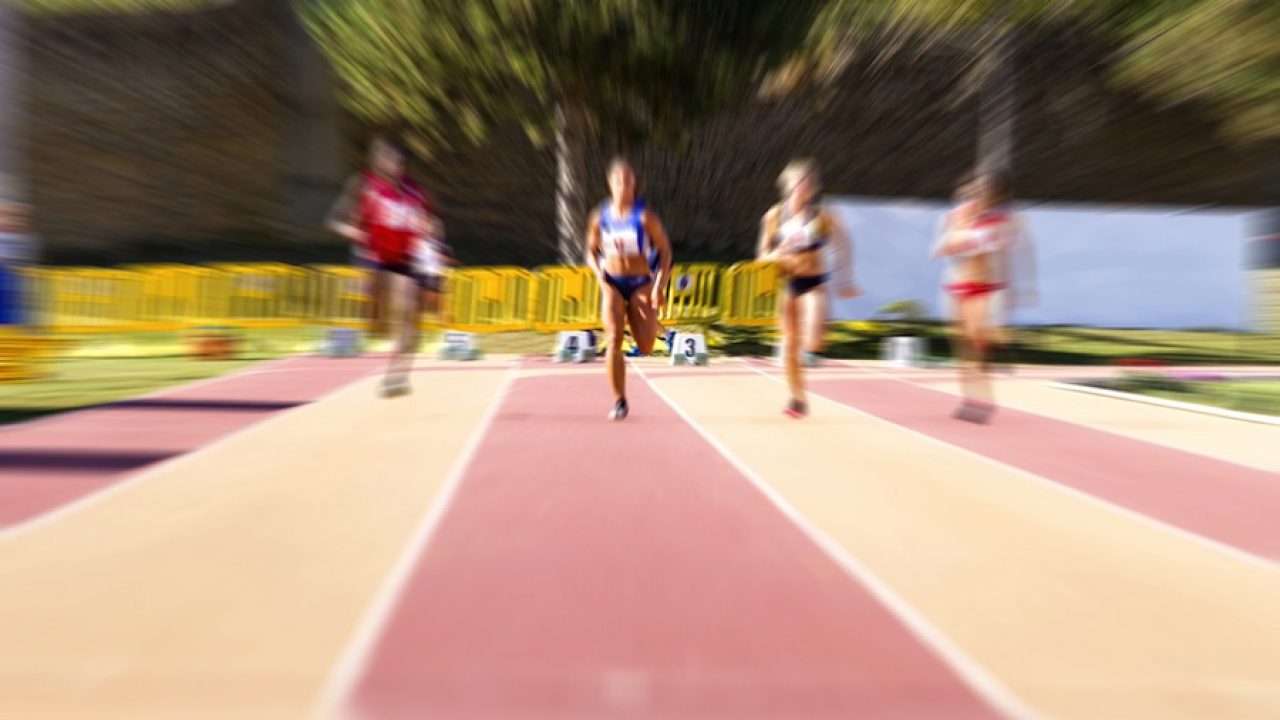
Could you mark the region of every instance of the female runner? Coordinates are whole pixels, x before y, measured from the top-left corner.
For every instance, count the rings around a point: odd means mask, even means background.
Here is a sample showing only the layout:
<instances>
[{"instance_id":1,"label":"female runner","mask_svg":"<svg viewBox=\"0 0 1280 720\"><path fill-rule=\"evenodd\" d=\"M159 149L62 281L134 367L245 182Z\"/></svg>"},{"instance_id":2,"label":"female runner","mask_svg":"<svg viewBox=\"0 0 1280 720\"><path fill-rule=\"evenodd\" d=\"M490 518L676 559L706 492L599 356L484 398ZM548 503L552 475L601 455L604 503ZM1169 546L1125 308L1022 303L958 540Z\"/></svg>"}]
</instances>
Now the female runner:
<instances>
[{"instance_id":1,"label":"female runner","mask_svg":"<svg viewBox=\"0 0 1280 720\"><path fill-rule=\"evenodd\" d=\"M943 286L951 300L954 335L961 367L960 378L964 399L954 415L963 420L986 423L995 409L993 392L987 372L990 354L1002 334L993 302L1009 285L1010 257L1015 246L1024 245L1022 223L1010 208L1011 195L1007 178L1000 172L982 172L971 181L962 182L958 195L959 205L944 217L939 238L933 256L950 260Z\"/></svg>"},{"instance_id":2,"label":"female runner","mask_svg":"<svg viewBox=\"0 0 1280 720\"><path fill-rule=\"evenodd\" d=\"M786 280L780 311L784 365L791 398L784 411L789 417L800 418L808 414L801 358L801 344L811 353L821 350L827 315L826 285L833 274L828 271L824 250L830 244L836 255L835 275L839 298L855 298L859 293L852 279L852 242L836 218L816 200L818 185L817 167L811 160L791 162L777 179L783 200L764 215L757 252L758 260L776 262Z\"/></svg>"},{"instance_id":3,"label":"female runner","mask_svg":"<svg viewBox=\"0 0 1280 720\"><path fill-rule=\"evenodd\" d=\"M383 396L403 395L409 392L407 363L412 364L412 352L417 341L417 317L420 309L419 282L414 268L413 240L430 220L426 197L417 185L405 175L407 152L401 144L384 137L376 137L370 147L370 169L349 181L328 219L329 228L353 242L357 256L372 264L372 335L384 336L388 325L388 306L399 306L401 311L389 365L381 389Z\"/></svg>"},{"instance_id":4,"label":"female runner","mask_svg":"<svg viewBox=\"0 0 1280 720\"><path fill-rule=\"evenodd\" d=\"M615 420L624 420L629 411L625 390L625 359L622 352L623 332L628 326L639 350L646 355L652 351L656 330L656 317L666 301L664 291L672 260L668 237L657 215L636 202L636 176L630 164L623 159L614 159L608 167L607 176L611 195L589 219L586 242L586 263L597 276L602 292L602 322L606 337L608 371L615 402L608 418ZM648 257L650 246L657 251L660 258L656 273L651 270Z\"/></svg>"}]
</instances>

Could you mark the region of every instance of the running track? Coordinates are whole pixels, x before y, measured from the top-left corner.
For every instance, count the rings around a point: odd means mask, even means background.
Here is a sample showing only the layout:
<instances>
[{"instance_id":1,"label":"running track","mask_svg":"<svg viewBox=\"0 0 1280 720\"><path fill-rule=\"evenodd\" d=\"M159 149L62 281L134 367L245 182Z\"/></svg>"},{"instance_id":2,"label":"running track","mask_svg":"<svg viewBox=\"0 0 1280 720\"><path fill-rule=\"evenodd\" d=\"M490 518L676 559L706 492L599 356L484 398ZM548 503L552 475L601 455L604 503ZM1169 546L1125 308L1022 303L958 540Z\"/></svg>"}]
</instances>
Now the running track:
<instances>
[{"instance_id":1,"label":"running track","mask_svg":"<svg viewBox=\"0 0 1280 720\"><path fill-rule=\"evenodd\" d=\"M629 377L633 415L621 425L602 420L610 403L600 367L498 358L465 365L424 362L412 396L388 402L375 398L374 363L298 358L157 397L0 430L0 604L0 716L13 717L704 718L1277 717L1280 705L1280 467L1264 448L1280 439L1279 429L1051 389L1052 370L1031 370L999 382L1007 406L989 428L958 424L946 416L956 400L942 373L889 371L873 363L814 372L813 417L798 423L781 418L782 385L770 364L727 360L707 369L637 364Z\"/></svg>"}]
</instances>

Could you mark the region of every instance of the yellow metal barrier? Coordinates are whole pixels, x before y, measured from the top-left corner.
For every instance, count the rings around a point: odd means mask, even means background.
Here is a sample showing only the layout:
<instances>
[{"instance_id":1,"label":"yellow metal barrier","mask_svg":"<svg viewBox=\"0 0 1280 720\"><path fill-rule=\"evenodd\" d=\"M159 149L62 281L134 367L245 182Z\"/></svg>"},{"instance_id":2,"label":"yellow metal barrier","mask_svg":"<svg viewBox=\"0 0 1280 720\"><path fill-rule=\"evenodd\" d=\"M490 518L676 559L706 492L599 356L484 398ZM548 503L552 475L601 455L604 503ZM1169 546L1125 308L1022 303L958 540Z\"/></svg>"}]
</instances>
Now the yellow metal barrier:
<instances>
[{"instance_id":1,"label":"yellow metal barrier","mask_svg":"<svg viewBox=\"0 0 1280 720\"><path fill-rule=\"evenodd\" d=\"M723 322L727 325L750 327L768 326L776 323L780 298L781 276L775 264L763 262L751 261L735 264L725 270L722 279L721 309Z\"/></svg>"},{"instance_id":2,"label":"yellow metal barrier","mask_svg":"<svg viewBox=\"0 0 1280 720\"><path fill-rule=\"evenodd\" d=\"M532 327L541 332L592 329L600 326L600 289L595 275L587 267L547 266L536 269L531 299Z\"/></svg>"},{"instance_id":3,"label":"yellow metal barrier","mask_svg":"<svg viewBox=\"0 0 1280 720\"><path fill-rule=\"evenodd\" d=\"M221 322L225 319L227 291L224 274L210 267L176 264L145 264L125 267L136 274L142 279L142 291L135 324L138 329L169 329Z\"/></svg>"},{"instance_id":4,"label":"yellow metal barrier","mask_svg":"<svg viewBox=\"0 0 1280 720\"><path fill-rule=\"evenodd\" d=\"M697 264L678 264L673 266L667 294L668 303L662 317L666 325L709 325L720 320L722 313L720 304L722 267L708 263Z\"/></svg>"},{"instance_id":5,"label":"yellow metal barrier","mask_svg":"<svg viewBox=\"0 0 1280 720\"><path fill-rule=\"evenodd\" d=\"M313 315L308 304L310 273L303 268L279 263L230 263L210 266L223 274L219 279L221 287L208 295L209 299L221 303L220 322L231 325L261 327L281 327L298 325Z\"/></svg>"},{"instance_id":6,"label":"yellow metal barrier","mask_svg":"<svg viewBox=\"0 0 1280 720\"><path fill-rule=\"evenodd\" d=\"M90 267L86 268L33 268L24 270L24 276L32 285L30 295L34 302L33 314L36 324L60 332L92 332L111 331L138 326L144 280L139 274L123 270Z\"/></svg>"},{"instance_id":7,"label":"yellow metal barrier","mask_svg":"<svg viewBox=\"0 0 1280 720\"><path fill-rule=\"evenodd\" d=\"M371 298L369 290L370 274L368 270L345 265L320 265L312 268L309 298L312 319L320 324L350 327L365 327L371 316Z\"/></svg>"},{"instance_id":8,"label":"yellow metal barrier","mask_svg":"<svg viewBox=\"0 0 1280 720\"><path fill-rule=\"evenodd\" d=\"M350 266L326 265L307 268L271 263L196 266L171 264L139 265L118 269L90 268L36 268L27 271L37 322L58 330L111 331L189 327L194 325L291 326L306 322L330 325L362 326L369 314L368 271ZM547 266L533 271L511 267L460 268L447 274L445 308L449 326L473 332L500 332L533 328L542 332L599 328L600 292L595 276L585 267ZM664 321L671 325L706 325L717 322L737 326L768 326L776 322L781 277L775 265L746 261L726 268L712 264L684 264L673 267Z\"/></svg>"},{"instance_id":9,"label":"yellow metal barrier","mask_svg":"<svg viewBox=\"0 0 1280 720\"><path fill-rule=\"evenodd\" d=\"M447 275L445 291L446 314L448 327L469 332L502 332L528 329L530 325L530 299L532 289L535 285L533 273L522 268L510 267L482 267L453 270Z\"/></svg>"}]
</instances>

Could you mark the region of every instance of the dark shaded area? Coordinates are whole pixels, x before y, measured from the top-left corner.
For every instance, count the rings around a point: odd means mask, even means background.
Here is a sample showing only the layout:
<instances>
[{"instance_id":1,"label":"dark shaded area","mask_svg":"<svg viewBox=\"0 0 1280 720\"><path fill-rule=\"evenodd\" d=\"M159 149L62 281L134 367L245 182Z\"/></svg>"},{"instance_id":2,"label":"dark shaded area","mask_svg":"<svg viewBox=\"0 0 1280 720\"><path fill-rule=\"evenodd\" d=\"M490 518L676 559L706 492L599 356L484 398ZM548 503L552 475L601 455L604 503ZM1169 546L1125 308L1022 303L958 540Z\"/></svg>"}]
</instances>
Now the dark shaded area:
<instances>
[{"instance_id":1,"label":"dark shaded area","mask_svg":"<svg viewBox=\"0 0 1280 720\"><path fill-rule=\"evenodd\" d=\"M79 409L75 407L59 407L57 408L0 408L0 426L12 424Z\"/></svg>"},{"instance_id":2,"label":"dark shaded area","mask_svg":"<svg viewBox=\"0 0 1280 720\"><path fill-rule=\"evenodd\" d=\"M176 398L144 398L110 403L101 407L111 408L170 410L201 410L239 412L272 412L294 408L306 403L270 401L216 400L187 400Z\"/></svg>"},{"instance_id":3,"label":"dark shaded area","mask_svg":"<svg viewBox=\"0 0 1280 720\"><path fill-rule=\"evenodd\" d=\"M174 457L177 453L159 452L122 452L55 450L0 450L0 471L60 471L115 472L133 470Z\"/></svg>"}]
</instances>

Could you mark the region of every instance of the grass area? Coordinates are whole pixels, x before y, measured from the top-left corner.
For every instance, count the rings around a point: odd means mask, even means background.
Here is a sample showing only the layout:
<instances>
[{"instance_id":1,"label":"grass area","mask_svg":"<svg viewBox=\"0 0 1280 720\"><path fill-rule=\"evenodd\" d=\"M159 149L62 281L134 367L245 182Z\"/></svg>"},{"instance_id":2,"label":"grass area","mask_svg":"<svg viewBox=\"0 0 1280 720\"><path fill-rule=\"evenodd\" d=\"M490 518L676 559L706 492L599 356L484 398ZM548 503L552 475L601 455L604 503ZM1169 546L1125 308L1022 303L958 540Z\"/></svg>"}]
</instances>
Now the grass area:
<instances>
[{"instance_id":1,"label":"grass area","mask_svg":"<svg viewBox=\"0 0 1280 720\"><path fill-rule=\"evenodd\" d=\"M225 361L203 361L177 357L143 357L139 358L66 358L58 360L48 368L50 374L38 380L6 384L0 397L0 424L7 424L74 409L127 399L168 387L192 382L245 368L259 362L262 358Z\"/></svg>"},{"instance_id":2,"label":"grass area","mask_svg":"<svg viewBox=\"0 0 1280 720\"><path fill-rule=\"evenodd\" d=\"M68 337L63 357L49 367L53 374L41 380L7 384L0 393L0 424L125 398L241 369L259 360L315 350L324 332L319 327L243 331L243 353L231 361L200 361L187 358L186 336L178 331ZM1096 329L1072 327L1046 327L1014 329L1005 361L1053 364L1109 364L1123 358L1186 364L1280 363L1280 337L1213 332ZM924 338L928 354L936 358L950 357L949 333L943 325L922 323L835 323L829 334L828 356L839 358L878 358L883 338L899 334L914 334ZM715 325L707 330L711 353L718 355L771 355L777 332L772 328L732 328ZM482 335L477 342L487 354L550 355L555 334L524 331ZM1254 400L1214 391L1204 394L1232 403L1253 406ZM431 331L424 335L423 349L433 349L441 334Z\"/></svg>"},{"instance_id":3,"label":"grass area","mask_svg":"<svg viewBox=\"0 0 1280 720\"><path fill-rule=\"evenodd\" d=\"M1026 327L1010 329L1004 360L1011 362L1045 364L1109 364L1121 359L1136 359L1178 364L1255 364L1280 363L1280 337L1241 333L1198 331L1120 330L1067 327ZM946 326L934 323L839 323L828 334L828 356L840 358L879 358L883 338L906 333L924 338L927 355L937 358L951 357L950 331ZM712 344L726 355L771 353L776 332L771 328L712 328Z\"/></svg>"},{"instance_id":4,"label":"grass area","mask_svg":"<svg viewBox=\"0 0 1280 720\"><path fill-rule=\"evenodd\" d=\"M62 356L75 359L142 358L170 358L188 356L188 333L170 331L68 336L64 339L69 343ZM240 359L263 359L308 351L316 347L322 335L320 328L300 328L244 330L236 333L242 342Z\"/></svg>"},{"instance_id":5,"label":"grass area","mask_svg":"<svg viewBox=\"0 0 1280 720\"><path fill-rule=\"evenodd\" d=\"M0 397L0 425L124 399L240 370L262 361L305 351L314 347L320 336L320 330L296 328L283 330L256 330L243 333L242 351L235 359L219 361L200 360L189 357L184 333L158 332L62 337L66 344L61 356L42 368L43 376L35 380L4 384Z\"/></svg>"},{"instance_id":6,"label":"grass area","mask_svg":"<svg viewBox=\"0 0 1280 720\"><path fill-rule=\"evenodd\" d=\"M1236 411L1276 416L1280 416L1280 380L1266 379L1185 380L1167 376L1143 373L1129 374L1104 385L1110 389L1183 402L1199 404Z\"/></svg>"}]
</instances>

